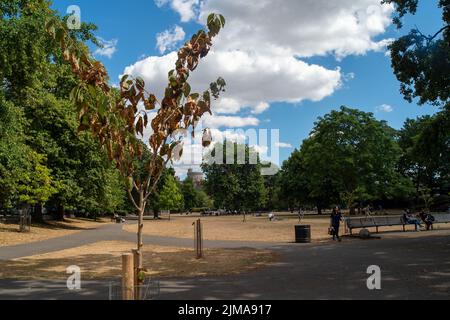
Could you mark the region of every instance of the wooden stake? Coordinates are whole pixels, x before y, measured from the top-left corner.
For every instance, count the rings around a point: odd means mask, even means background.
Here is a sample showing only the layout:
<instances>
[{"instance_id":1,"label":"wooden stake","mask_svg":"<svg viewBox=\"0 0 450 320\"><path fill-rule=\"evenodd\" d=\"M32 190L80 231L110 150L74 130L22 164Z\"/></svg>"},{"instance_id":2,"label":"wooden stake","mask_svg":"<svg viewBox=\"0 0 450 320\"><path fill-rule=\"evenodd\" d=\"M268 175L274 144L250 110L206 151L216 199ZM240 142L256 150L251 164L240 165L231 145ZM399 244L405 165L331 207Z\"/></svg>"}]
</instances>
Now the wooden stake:
<instances>
[{"instance_id":1,"label":"wooden stake","mask_svg":"<svg viewBox=\"0 0 450 320\"><path fill-rule=\"evenodd\" d=\"M140 270L139 265L139 254L138 250L134 249L135 250L132 250L133 257L134 273L134 289L135 287L134 298L136 300L140 300L140 291L138 286L141 284L138 278Z\"/></svg>"},{"instance_id":2,"label":"wooden stake","mask_svg":"<svg viewBox=\"0 0 450 320\"><path fill-rule=\"evenodd\" d=\"M134 300L134 270L133 255L129 253L122 255L122 299L125 300Z\"/></svg>"}]
</instances>

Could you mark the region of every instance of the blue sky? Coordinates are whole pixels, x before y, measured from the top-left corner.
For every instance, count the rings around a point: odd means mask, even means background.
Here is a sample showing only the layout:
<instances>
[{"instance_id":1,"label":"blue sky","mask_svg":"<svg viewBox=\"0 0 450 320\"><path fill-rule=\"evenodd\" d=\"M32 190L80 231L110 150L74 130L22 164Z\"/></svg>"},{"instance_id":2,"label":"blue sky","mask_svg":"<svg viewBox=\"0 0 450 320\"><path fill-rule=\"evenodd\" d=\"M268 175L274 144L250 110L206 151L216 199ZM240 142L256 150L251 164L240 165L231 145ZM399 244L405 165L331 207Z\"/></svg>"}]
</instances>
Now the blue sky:
<instances>
[{"instance_id":1,"label":"blue sky","mask_svg":"<svg viewBox=\"0 0 450 320\"><path fill-rule=\"evenodd\" d=\"M299 59L309 64L318 65L329 70L340 69L343 84L319 101L314 102L306 99L298 103L291 103L284 101L269 101L270 107L265 111L256 115L248 108L241 108L234 116L241 117L256 117L259 121L257 128L280 129L281 141L291 145L295 148L299 147L303 139L307 137L317 118L342 105L358 108L365 111L374 112L376 117L387 121L392 127L400 129L406 119L436 112L436 107L411 105L403 99L399 92L399 84L393 74L390 64L390 58L385 55L385 50L376 51L368 50L362 54L348 54L337 59L336 54L331 53L300 57ZM108 1L104 0L89 1L85 0L57 0L52 6L64 15L68 6L77 5L81 8L81 20L95 23L99 29L96 35L108 41L116 40L115 46L116 52L110 57L96 55L105 65L111 77L112 82L116 83L126 67L134 64L145 57L153 56L158 57L163 55L157 48L156 35L177 25L180 26L188 37L201 26L194 19L187 22L181 21L179 12L168 4L157 6L153 0ZM408 16L404 21L404 28L399 31L392 25L386 27L384 31L372 37L374 41L390 38L397 38L416 25L423 33L430 34L441 27L441 14L436 5L437 0L420 1L421 5L416 16ZM281 150L281 160L285 160L294 149L286 148ZM382 105L389 106L383 111L376 111ZM226 79L229 83L235 78ZM273 81L278 81L274 76ZM172 0L164 0L168 3ZM296 91L295 87L290 89Z\"/></svg>"}]
</instances>

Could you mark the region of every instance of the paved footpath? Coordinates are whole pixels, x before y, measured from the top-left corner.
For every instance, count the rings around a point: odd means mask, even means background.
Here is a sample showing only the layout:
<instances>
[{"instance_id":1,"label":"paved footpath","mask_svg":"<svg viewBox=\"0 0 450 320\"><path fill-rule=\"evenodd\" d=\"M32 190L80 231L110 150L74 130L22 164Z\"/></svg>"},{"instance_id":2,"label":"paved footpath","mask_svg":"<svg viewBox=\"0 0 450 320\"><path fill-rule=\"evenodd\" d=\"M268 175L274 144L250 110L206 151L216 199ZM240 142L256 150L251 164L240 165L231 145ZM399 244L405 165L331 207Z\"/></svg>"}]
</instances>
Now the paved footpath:
<instances>
[{"instance_id":1,"label":"paved footpath","mask_svg":"<svg viewBox=\"0 0 450 320\"><path fill-rule=\"evenodd\" d=\"M187 279L168 279L161 282L161 293L158 299L262 299L267 300L290 299L450 299L450 236L437 232L425 237L373 240L347 240L341 243L336 243L301 245L264 245L280 253L280 261L258 271L234 276ZM83 282L83 290L76 292L69 292L65 287L65 283L56 281L33 281L29 282L0 279L0 299L108 299L108 282L104 281ZM16 246L18 257L30 252L43 252L80 243L81 239L87 243L104 240L134 240L134 235L121 232L119 226L108 226L92 232L88 231L67 237L60 245L40 244L33 244L34 250L28 251L22 246ZM367 290L367 268L372 265L379 265L382 273L382 289L378 291ZM193 241L188 240L154 237L148 237L145 242L172 245L191 246ZM208 242L208 246L227 247L263 245L259 243L218 242ZM10 248L1 248L0 256L6 253L13 256ZM111 232L113 238L108 238Z\"/></svg>"},{"instance_id":2,"label":"paved footpath","mask_svg":"<svg viewBox=\"0 0 450 320\"><path fill-rule=\"evenodd\" d=\"M48 239L43 241L6 247L0 247L0 260L8 260L20 258L78 247L102 241L127 241L136 242L136 234L122 230L123 225L119 224L107 224L96 229L88 230L57 238ZM193 248L194 244L193 240L177 238L154 236L148 236L144 235L144 243L165 246L186 247ZM273 246L273 244L261 242L220 241L211 241L205 240L204 245L208 248L237 248L244 247L263 248Z\"/></svg>"}]
</instances>

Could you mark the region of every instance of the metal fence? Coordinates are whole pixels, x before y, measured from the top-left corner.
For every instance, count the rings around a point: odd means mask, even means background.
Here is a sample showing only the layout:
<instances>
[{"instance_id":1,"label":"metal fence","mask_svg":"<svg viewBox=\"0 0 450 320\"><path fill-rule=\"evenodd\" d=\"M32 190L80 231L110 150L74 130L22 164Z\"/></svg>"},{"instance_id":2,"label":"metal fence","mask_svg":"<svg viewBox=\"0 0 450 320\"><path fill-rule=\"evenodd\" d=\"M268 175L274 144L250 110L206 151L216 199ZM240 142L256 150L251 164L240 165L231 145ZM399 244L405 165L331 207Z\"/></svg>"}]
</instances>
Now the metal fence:
<instances>
[{"instance_id":1,"label":"metal fence","mask_svg":"<svg viewBox=\"0 0 450 320\"><path fill-rule=\"evenodd\" d=\"M19 210L17 209L13 209L11 210L1 210L0 213L0 221L1 223L10 224L17 224L19 228L19 232L30 232L31 228L31 221L32 219L31 214L31 210L27 209L23 209Z\"/></svg>"},{"instance_id":2,"label":"metal fence","mask_svg":"<svg viewBox=\"0 0 450 320\"><path fill-rule=\"evenodd\" d=\"M28 213L24 213L26 214L21 214L19 220L19 231L22 232L30 232L31 230L31 215Z\"/></svg>"},{"instance_id":3,"label":"metal fence","mask_svg":"<svg viewBox=\"0 0 450 320\"><path fill-rule=\"evenodd\" d=\"M154 300L158 298L160 294L160 282L157 280L147 279L143 285L138 285L131 288L124 288L120 281L116 282L109 282L109 292L108 296L111 301L119 300L123 300L124 294L124 290L133 290L135 298L135 300L141 300L143 301Z\"/></svg>"}]
</instances>

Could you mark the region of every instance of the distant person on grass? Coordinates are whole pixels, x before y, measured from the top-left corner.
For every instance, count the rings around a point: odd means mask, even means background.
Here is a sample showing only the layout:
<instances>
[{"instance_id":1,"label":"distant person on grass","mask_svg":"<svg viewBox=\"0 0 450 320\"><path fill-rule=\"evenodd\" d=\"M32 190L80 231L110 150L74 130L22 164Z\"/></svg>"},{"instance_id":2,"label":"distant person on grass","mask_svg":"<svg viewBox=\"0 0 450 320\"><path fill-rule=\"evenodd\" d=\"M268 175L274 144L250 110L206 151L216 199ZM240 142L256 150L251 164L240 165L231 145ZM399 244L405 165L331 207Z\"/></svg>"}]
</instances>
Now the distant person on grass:
<instances>
[{"instance_id":1,"label":"distant person on grass","mask_svg":"<svg viewBox=\"0 0 450 320\"><path fill-rule=\"evenodd\" d=\"M340 210L339 207L336 206L333 210L330 219L330 225L332 229L333 241L337 240L341 243L341 239L339 235L340 228L340 224L343 218Z\"/></svg>"}]
</instances>

